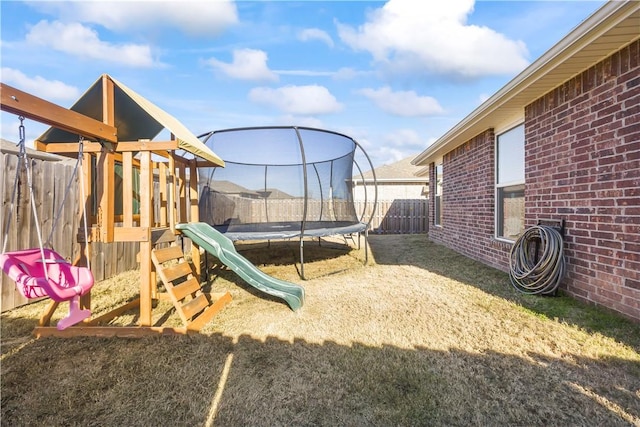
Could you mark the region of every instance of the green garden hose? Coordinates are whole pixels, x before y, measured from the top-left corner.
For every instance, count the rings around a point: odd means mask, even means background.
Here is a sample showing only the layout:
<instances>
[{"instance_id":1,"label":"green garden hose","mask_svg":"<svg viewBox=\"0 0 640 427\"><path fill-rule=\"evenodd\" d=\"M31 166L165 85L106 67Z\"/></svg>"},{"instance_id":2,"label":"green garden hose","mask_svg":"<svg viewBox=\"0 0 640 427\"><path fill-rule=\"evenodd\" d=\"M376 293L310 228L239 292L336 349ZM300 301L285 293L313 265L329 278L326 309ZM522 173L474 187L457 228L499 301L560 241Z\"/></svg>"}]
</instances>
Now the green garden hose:
<instances>
[{"instance_id":1,"label":"green garden hose","mask_svg":"<svg viewBox=\"0 0 640 427\"><path fill-rule=\"evenodd\" d=\"M528 294L555 294L564 276L566 270L563 249L563 239L560 233L553 227L541 225L536 225L526 230L515 242L510 252L510 270L509 274L511 283L518 291Z\"/></svg>"}]
</instances>

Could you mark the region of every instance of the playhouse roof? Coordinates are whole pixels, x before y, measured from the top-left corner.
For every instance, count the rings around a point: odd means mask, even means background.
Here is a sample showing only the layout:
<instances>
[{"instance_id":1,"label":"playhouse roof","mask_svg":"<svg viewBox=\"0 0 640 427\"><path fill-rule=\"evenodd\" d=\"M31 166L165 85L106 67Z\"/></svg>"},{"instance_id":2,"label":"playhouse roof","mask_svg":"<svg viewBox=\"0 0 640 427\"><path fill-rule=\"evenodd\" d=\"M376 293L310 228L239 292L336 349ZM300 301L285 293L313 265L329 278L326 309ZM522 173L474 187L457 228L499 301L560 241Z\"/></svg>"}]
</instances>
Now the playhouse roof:
<instances>
[{"instance_id":1,"label":"playhouse roof","mask_svg":"<svg viewBox=\"0 0 640 427\"><path fill-rule=\"evenodd\" d=\"M191 153L196 156L209 161L218 166L224 166L224 162L179 121L175 118L117 80L105 74L101 76L80 98L70 109L99 121L103 119L103 110L105 103L103 86L107 80L113 83L113 105L114 125L117 130L117 142L135 142L147 139L153 145L153 139L165 128L174 135L177 141L178 148ZM44 144L66 142L78 142L78 135L52 126L36 140Z\"/></svg>"},{"instance_id":2,"label":"playhouse roof","mask_svg":"<svg viewBox=\"0 0 640 427\"><path fill-rule=\"evenodd\" d=\"M570 33L533 63L416 157L412 163L423 167L418 174L428 174L428 164L437 160L448 152L486 130L504 124L517 124L524 116L524 107L532 102L640 37L640 1L609 1L574 29Z\"/></svg>"}]
</instances>

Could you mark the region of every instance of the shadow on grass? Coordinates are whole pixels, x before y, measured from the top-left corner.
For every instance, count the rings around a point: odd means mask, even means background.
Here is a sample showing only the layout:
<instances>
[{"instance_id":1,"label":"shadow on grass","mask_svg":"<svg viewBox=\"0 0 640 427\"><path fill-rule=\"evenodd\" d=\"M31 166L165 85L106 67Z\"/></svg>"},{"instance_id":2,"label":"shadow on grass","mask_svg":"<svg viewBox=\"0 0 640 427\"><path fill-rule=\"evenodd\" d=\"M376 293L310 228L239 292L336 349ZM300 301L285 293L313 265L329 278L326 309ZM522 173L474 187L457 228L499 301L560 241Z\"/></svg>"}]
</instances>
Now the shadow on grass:
<instances>
[{"instance_id":1,"label":"shadow on grass","mask_svg":"<svg viewBox=\"0 0 640 427\"><path fill-rule=\"evenodd\" d=\"M426 235L395 235L377 236L369 236L370 249L377 264L384 265L412 265L477 288L515 303L541 316L574 325L586 331L603 334L629 346L640 352L640 325L604 308L586 304L563 293L561 288L557 297L524 295L515 290L510 282L508 274L469 258L446 247L430 241Z\"/></svg>"},{"instance_id":2,"label":"shadow on grass","mask_svg":"<svg viewBox=\"0 0 640 427\"><path fill-rule=\"evenodd\" d=\"M638 365L621 359L607 361L606 365L590 359L549 359L533 353L528 359L493 352L472 353L456 349L441 351L426 348L406 349L393 346L374 347L356 343L345 345L333 342L313 343L297 339L291 342L269 337L264 342L245 335L235 339L215 334L181 337L150 337L138 339L52 338L30 341L4 355L1 368L2 392L2 424L16 426L39 425L122 425L133 426L166 425L276 426L393 425L595 425L621 426L630 425L640 419L637 391L640 387Z\"/></svg>"},{"instance_id":3,"label":"shadow on grass","mask_svg":"<svg viewBox=\"0 0 640 427\"><path fill-rule=\"evenodd\" d=\"M241 255L250 260L257 265L267 264L276 265L288 265L300 263L300 241L296 239L290 240L280 240L267 242L253 243L240 243L236 244L236 249ZM331 240L313 238L315 239L306 238L303 242L305 263L319 262L342 256L349 253L352 249L346 242L344 244L335 238Z\"/></svg>"}]
</instances>

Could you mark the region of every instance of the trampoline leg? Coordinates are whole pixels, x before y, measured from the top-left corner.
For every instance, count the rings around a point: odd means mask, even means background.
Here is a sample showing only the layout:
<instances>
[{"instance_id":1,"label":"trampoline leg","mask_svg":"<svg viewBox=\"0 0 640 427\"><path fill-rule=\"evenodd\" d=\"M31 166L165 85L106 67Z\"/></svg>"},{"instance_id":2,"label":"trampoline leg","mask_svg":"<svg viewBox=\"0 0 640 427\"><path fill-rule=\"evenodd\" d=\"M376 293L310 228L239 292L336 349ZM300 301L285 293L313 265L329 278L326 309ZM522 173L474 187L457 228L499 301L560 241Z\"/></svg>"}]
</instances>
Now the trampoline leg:
<instances>
[{"instance_id":1,"label":"trampoline leg","mask_svg":"<svg viewBox=\"0 0 640 427\"><path fill-rule=\"evenodd\" d=\"M365 265L369 264L368 263L368 231L369 230L365 229L365 238L364 236L365 244Z\"/></svg>"},{"instance_id":2,"label":"trampoline leg","mask_svg":"<svg viewBox=\"0 0 640 427\"><path fill-rule=\"evenodd\" d=\"M300 241L300 262L301 264L300 275L302 279L302 280L306 280L304 274L304 248L303 239L301 236Z\"/></svg>"}]
</instances>

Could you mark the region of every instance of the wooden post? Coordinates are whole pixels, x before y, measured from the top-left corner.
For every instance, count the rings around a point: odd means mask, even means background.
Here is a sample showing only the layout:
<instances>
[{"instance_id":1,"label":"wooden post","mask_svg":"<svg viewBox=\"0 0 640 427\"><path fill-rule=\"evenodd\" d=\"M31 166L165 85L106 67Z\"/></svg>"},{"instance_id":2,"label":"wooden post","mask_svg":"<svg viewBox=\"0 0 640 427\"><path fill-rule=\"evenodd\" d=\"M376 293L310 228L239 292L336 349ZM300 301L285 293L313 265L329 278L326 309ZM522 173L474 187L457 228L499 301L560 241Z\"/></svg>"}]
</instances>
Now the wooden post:
<instances>
[{"instance_id":1,"label":"wooden post","mask_svg":"<svg viewBox=\"0 0 640 427\"><path fill-rule=\"evenodd\" d=\"M199 222L199 205L198 182L198 174L196 160L194 159L189 162L189 209L190 213L189 218L189 222Z\"/></svg>"},{"instance_id":2,"label":"wooden post","mask_svg":"<svg viewBox=\"0 0 640 427\"><path fill-rule=\"evenodd\" d=\"M133 153L129 151L122 153L122 168L123 172L122 179L123 199L122 201L123 227L133 227L133 199L134 195L133 180L133 163L132 161Z\"/></svg>"},{"instance_id":3,"label":"wooden post","mask_svg":"<svg viewBox=\"0 0 640 427\"><path fill-rule=\"evenodd\" d=\"M195 159L194 159L189 162L189 217L189 222L199 222L198 190L198 180L197 163ZM201 266L200 251L198 247L192 244L191 247L191 251L192 263L196 270L199 280L201 276Z\"/></svg>"},{"instance_id":4,"label":"wooden post","mask_svg":"<svg viewBox=\"0 0 640 427\"><path fill-rule=\"evenodd\" d=\"M186 175L186 165L182 162L178 162L178 184L179 194L176 199L179 200L179 218L178 216L180 222L187 222L187 191L186 184L187 186Z\"/></svg>"},{"instance_id":5,"label":"wooden post","mask_svg":"<svg viewBox=\"0 0 640 427\"><path fill-rule=\"evenodd\" d=\"M78 180L80 188L79 195L79 200L84 193L85 199L79 201L79 205L83 207L84 214L80 212L80 229L82 233L79 258L76 263L77 264L91 267L92 250L91 241L91 234L88 229L92 226L92 219L93 215L92 208L92 158L91 154L83 154L81 175ZM82 309L91 309L91 291L80 298L80 305ZM85 237L85 224L84 220L86 216L87 233Z\"/></svg>"},{"instance_id":6,"label":"wooden post","mask_svg":"<svg viewBox=\"0 0 640 427\"><path fill-rule=\"evenodd\" d=\"M168 224L168 213L167 180L167 166L165 162L159 162L159 184L160 210L159 208L160 216L160 226L165 228Z\"/></svg>"},{"instance_id":7,"label":"wooden post","mask_svg":"<svg viewBox=\"0 0 640 427\"><path fill-rule=\"evenodd\" d=\"M114 174L115 162L113 153L112 155L104 146L97 158L98 182L97 188L99 189L98 226L100 230L100 239L104 242L114 242ZM102 108L103 112L103 123L110 125L115 125L114 98L114 84L105 74L102 78L103 100Z\"/></svg>"},{"instance_id":8,"label":"wooden post","mask_svg":"<svg viewBox=\"0 0 640 427\"><path fill-rule=\"evenodd\" d=\"M175 229L177 212L176 200L177 188L177 182L175 171L175 161L172 154L169 157L169 185L170 191L168 191L169 201L169 225L172 231L175 233Z\"/></svg>"},{"instance_id":9,"label":"wooden post","mask_svg":"<svg viewBox=\"0 0 640 427\"><path fill-rule=\"evenodd\" d=\"M152 262L151 257L152 245L150 232L151 228L151 205L152 183L152 171L151 152L147 151L142 151L140 158L140 222L139 226L146 231L146 239L140 242L140 313L139 322L140 326L151 326L152 322Z\"/></svg>"},{"instance_id":10,"label":"wooden post","mask_svg":"<svg viewBox=\"0 0 640 427\"><path fill-rule=\"evenodd\" d=\"M99 239L103 242L113 242L114 208L114 156L105 149L97 156L96 172L98 205L97 218L97 225L99 229Z\"/></svg>"}]
</instances>

